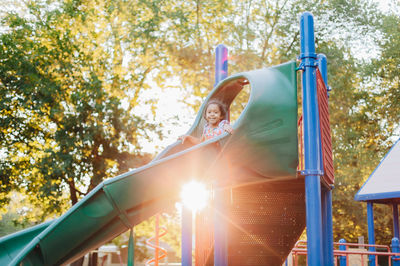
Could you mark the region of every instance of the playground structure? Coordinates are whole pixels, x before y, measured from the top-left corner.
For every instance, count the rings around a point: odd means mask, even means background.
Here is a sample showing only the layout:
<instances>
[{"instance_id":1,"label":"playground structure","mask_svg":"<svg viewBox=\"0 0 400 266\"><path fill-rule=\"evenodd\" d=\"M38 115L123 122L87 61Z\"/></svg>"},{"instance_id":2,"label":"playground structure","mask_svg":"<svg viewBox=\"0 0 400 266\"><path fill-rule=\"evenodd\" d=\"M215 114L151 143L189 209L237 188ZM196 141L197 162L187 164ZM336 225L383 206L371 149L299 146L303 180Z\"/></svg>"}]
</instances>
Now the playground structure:
<instances>
[{"instance_id":1,"label":"playground structure","mask_svg":"<svg viewBox=\"0 0 400 266\"><path fill-rule=\"evenodd\" d=\"M392 147L355 196L355 200L359 201L363 201L367 203L368 238L370 246L369 249L369 259L372 265L378 262L374 253L376 253L374 229L374 221L373 204L385 204L392 207L393 219L393 237L391 243L392 249L392 253L398 253L389 255L393 258L393 265L400 265L399 224L399 219L398 204L400 201L400 184L398 176L398 166L400 162L400 138ZM389 263L392 261L389 257Z\"/></svg>"},{"instance_id":2,"label":"playground structure","mask_svg":"<svg viewBox=\"0 0 400 266\"><path fill-rule=\"evenodd\" d=\"M150 164L103 182L62 216L55 220L0 238L0 265L56 265L70 263L97 247L133 227L144 220L173 205L178 200L179 190L192 177L214 187L214 201L196 219L196 265L282 265L292 249L299 254L306 254L308 265L336 265L336 256L347 254L334 251L332 227L332 205L331 192L334 182L327 99L327 61L325 56L315 52L313 16L307 12L302 15L300 22L301 48L300 65L290 62L277 66L241 73L228 77L227 62L227 49L223 46L217 46L216 65L216 86L205 100L188 134L200 138L205 121L202 115L207 102L213 99L219 99L229 106L244 86L249 85L251 89L249 102L234 125L234 133L230 135L226 133L193 147L177 142L168 147L153 160ZM182 265L192 265L192 227L191 213L184 209L182 225ZM300 119L298 120L297 71L302 71L302 106ZM128 265L134 265L132 229L129 245ZM296 242L306 226L308 243ZM155 264L163 256L156 247Z\"/></svg>"},{"instance_id":3,"label":"playground structure","mask_svg":"<svg viewBox=\"0 0 400 266\"><path fill-rule=\"evenodd\" d=\"M385 156L355 196L355 200L366 202L367 206L368 238L368 244L360 243L347 243L345 239L340 239L340 241L334 243L334 261L339 263L340 266L351 265L351 257L357 261L353 264L362 266L367 265L400 265L399 223L398 203L400 202L400 183L398 177L398 166L400 163L400 138ZM375 233L373 207L374 204L384 204L392 207L393 219L393 237L390 245L379 245L375 244ZM307 254L307 241L298 241L292 250L293 258L293 265L298 265L298 258Z\"/></svg>"},{"instance_id":4,"label":"playground structure","mask_svg":"<svg viewBox=\"0 0 400 266\"><path fill-rule=\"evenodd\" d=\"M200 109L194 124L187 134L200 137L205 120L202 116L206 104L210 99L218 98L229 106L245 84L249 84L251 89L249 102L234 125L234 135L224 134L195 146L191 147L178 142L168 147L148 165L103 182L58 219L0 239L0 263L7 265L56 265L70 263L93 249L106 242L151 216L172 205L177 199L178 191L189 178L194 177L203 182L213 184L215 191L214 208L213 265L281 265L303 230L307 225L308 247L308 261L310 265L333 265L331 195L333 176L329 176L324 159L330 159L325 154L329 149L320 138L331 137L320 130L320 117L318 108L317 85L327 83L316 79L326 75L326 58L315 53L313 19L309 12L301 16L301 65L297 68L295 61L277 66L238 74L225 78L227 70L217 68L217 84ZM297 70L302 70L303 86L302 130L304 153L304 169L298 170L297 80L296 75ZM255 202L238 203L239 212L234 213L234 208L227 208L227 190L239 196L232 199L246 198L257 190L262 199ZM182 265L192 265L191 245L187 240L191 238L191 232L183 231ZM251 225L246 222L246 213L261 209L253 218L261 222ZM227 223L226 216L242 223L236 229ZM133 259L130 255L127 264L133 264ZM326 86L322 97L327 99ZM317 66L321 68L322 75L318 74ZM274 204L275 208L267 209Z\"/></svg>"}]
</instances>

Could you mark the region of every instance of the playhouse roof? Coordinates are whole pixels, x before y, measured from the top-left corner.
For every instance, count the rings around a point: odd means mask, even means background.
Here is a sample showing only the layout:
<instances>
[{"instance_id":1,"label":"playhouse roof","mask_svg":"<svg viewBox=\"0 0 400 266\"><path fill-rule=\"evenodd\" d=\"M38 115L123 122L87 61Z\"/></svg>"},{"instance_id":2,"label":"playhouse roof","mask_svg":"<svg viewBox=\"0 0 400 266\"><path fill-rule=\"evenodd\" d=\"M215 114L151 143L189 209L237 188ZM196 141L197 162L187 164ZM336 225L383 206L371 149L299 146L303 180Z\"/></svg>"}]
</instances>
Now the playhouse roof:
<instances>
[{"instance_id":1,"label":"playhouse roof","mask_svg":"<svg viewBox=\"0 0 400 266\"><path fill-rule=\"evenodd\" d=\"M355 196L355 200L360 201L372 201L381 203L396 202L400 202L400 139L399 139L381 161L380 163L367 180L362 187Z\"/></svg>"}]
</instances>

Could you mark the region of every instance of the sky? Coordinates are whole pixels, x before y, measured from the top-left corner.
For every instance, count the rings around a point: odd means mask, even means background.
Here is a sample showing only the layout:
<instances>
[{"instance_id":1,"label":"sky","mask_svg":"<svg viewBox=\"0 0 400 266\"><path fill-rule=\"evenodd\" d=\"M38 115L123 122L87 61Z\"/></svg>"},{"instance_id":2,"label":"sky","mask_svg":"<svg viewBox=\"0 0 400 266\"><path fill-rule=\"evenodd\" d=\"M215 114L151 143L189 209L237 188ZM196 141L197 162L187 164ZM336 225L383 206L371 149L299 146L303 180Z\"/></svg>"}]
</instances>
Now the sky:
<instances>
[{"instance_id":1,"label":"sky","mask_svg":"<svg viewBox=\"0 0 400 266\"><path fill-rule=\"evenodd\" d=\"M152 99L157 98L158 101L156 105L157 109L155 116L150 115L150 122L163 123L162 131L164 136L163 140L161 140L153 134L152 142L144 139L141 142L144 152L153 153L157 153L161 151L166 147L174 143L180 135L184 135L191 127L197 114L183 102L183 92L177 81L169 80L170 83L167 89L161 89L155 85L150 90L144 90L141 99L142 103L137 114L144 116L150 114L149 106L146 106L145 101L148 99Z\"/></svg>"}]
</instances>

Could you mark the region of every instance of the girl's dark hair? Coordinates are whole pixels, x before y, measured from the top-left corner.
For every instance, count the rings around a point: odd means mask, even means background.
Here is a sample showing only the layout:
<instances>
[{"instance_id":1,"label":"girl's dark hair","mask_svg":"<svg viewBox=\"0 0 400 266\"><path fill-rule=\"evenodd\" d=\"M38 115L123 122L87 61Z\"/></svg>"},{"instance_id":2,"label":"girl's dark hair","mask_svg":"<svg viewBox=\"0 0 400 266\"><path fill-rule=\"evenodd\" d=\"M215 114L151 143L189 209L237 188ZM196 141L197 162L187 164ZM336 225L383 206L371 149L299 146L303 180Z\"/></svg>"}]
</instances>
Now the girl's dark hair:
<instances>
[{"instance_id":1,"label":"girl's dark hair","mask_svg":"<svg viewBox=\"0 0 400 266\"><path fill-rule=\"evenodd\" d=\"M203 113L203 117L206 118L206 113L209 106L209 105L214 104L216 104L218 106L221 113L221 116L224 118L226 118L227 108L225 104L221 101L217 99L211 99L206 105Z\"/></svg>"}]
</instances>

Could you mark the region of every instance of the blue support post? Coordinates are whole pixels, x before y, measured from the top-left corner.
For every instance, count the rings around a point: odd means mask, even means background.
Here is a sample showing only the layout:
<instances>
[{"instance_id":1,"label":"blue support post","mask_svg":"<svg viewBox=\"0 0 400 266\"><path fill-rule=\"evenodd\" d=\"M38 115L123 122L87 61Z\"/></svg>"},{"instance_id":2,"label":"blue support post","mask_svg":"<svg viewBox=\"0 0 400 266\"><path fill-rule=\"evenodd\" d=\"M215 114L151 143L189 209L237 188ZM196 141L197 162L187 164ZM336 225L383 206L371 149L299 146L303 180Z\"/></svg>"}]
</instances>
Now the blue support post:
<instances>
[{"instance_id":1,"label":"blue support post","mask_svg":"<svg viewBox=\"0 0 400 266\"><path fill-rule=\"evenodd\" d=\"M215 184L215 195L214 202L215 206L214 221L214 266L228 266L227 241L226 222L220 212L224 210L224 198L223 191L218 181ZM215 73L215 85L228 76L228 50L226 46L220 43L216 48Z\"/></svg>"},{"instance_id":2,"label":"blue support post","mask_svg":"<svg viewBox=\"0 0 400 266\"><path fill-rule=\"evenodd\" d=\"M227 227L225 219L222 213L224 210L225 201L223 193L221 189L218 189L218 183L217 188L215 192L214 202L215 206L214 221L214 266L228 266L227 241L227 230L226 232Z\"/></svg>"},{"instance_id":3,"label":"blue support post","mask_svg":"<svg viewBox=\"0 0 400 266\"><path fill-rule=\"evenodd\" d=\"M339 266L346 266L347 264L347 257L345 255L341 255L340 257L339 255ZM346 246L344 245L339 245L339 250L344 251L346 250ZM346 243L346 240L345 239L341 239L340 238L339 243Z\"/></svg>"},{"instance_id":4,"label":"blue support post","mask_svg":"<svg viewBox=\"0 0 400 266\"><path fill-rule=\"evenodd\" d=\"M183 204L182 205L182 237L181 241L182 247L181 251L182 259L181 257L182 263L182 265L187 266L191 266L192 264L192 211Z\"/></svg>"},{"instance_id":5,"label":"blue support post","mask_svg":"<svg viewBox=\"0 0 400 266\"><path fill-rule=\"evenodd\" d=\"M215 82L214 86L218 84L221 80L225 79L228 75L228 50L226 46L222 44L219 44L216 48L215 68Z\"/></svg>"},{"instance_id":6,"label":"blue support post","mask_svg":"<svg viewBox=\"0 0 400 266\"><path fill-rule=\"evenodd\" d=\"M307 256L308 264L312 266L324 265L324 257L322 247L322 221L321 198L321 188L320 179L323 172L321 168L321 142L319 118L316 84L316 78L317 56L315 52L314 33L314 23L312 14L306 11L301 17L300 24L301 46L301 53L300 57L302 61L303 73L303 112L304 134L305 168L304 172L305 178L306 210L307 242L307 246L308 252Z\"/></svg>"},{"instance_id":7,"label":"blue support post","mask_svg":"<svg viewBox=\"0 0 400 266\"><path fill-rule=\"evenodd\" d=\"M395 253L400 253L400 249L399 240L397 237L393 237L391 242L392 252ZM400 256L393 256L392 259L392 265L395 266L400 266Z\"/></svg>"},{"instance_id":8,"label":"blue support post","mask_svg":"<svg viewBox=\"0 0 400 266\"><path fill-rule=\"evenodd\" d=\"M368 243L374 245L375 245L374 230L374 222L373 207L373 203L371 202L367 202L367 214L368 234ZM369 255L369 265L374 266L375 264L375 255ZM369 251L375 252L376 251L375 247L369 247Z\"/></svg>"},{"instance_id":9,"label":"blue support post","mask_svg":"<svg viewBox=\"0 0 400 266\"><path fill-rule=\"evenodd\" d=\"M397 203L393 203L392 205L393 209L393 231L394 237L398 239L400 238L399 233L399 220L398 205Z\"/></svg>"},{"instance_id":10,"label":"blue support post","mask_svg":"<svg viewBox=\"0 0 400 266\"><path fill-rule=\"evenodd\" d=\"M332 191L327 188L323 188L321 197L322 203L322 209L323 243L324 265L329 266L334 266L334 255L333 251L334 247L333 242L333 235L332 212Z\"/></svg>"},{"instance_id":11,"label":"blue support post","mask_svg":"<svg viewBox=\"0 0 400 266\"><path fill-rule=\"evenodd\" d=\"M318 61L318 66L323 79L325 83L327 90L328 88L328 82L327 65L327 59L325 55L323 54L319 54L317 55Z\"/></svg>"},{"instance_id":12,"label":"blue support post","mask_svg":"<svg viewBox=\"0 0 400 266\"><path fill-rule=\"evenodd\" d=\"M324 261L324 265L330 266L334 265L333 243L333 239L332 208L332 192L331 188L323 188L321 197L322 203L322 215L323 245ZM327 57L323 54L317 54L318 63L318 67L323 79L326 86L328 88L327 62ZM321 159L321 169L323 169L323 163ZM322 151L320 151L320 152L322 156Z\"/></svg>"}]
</instances>

